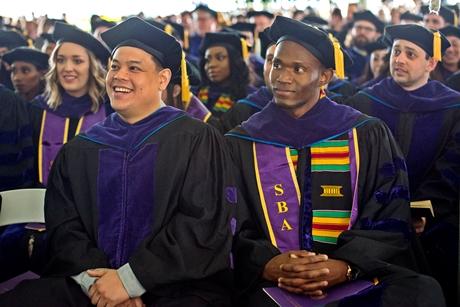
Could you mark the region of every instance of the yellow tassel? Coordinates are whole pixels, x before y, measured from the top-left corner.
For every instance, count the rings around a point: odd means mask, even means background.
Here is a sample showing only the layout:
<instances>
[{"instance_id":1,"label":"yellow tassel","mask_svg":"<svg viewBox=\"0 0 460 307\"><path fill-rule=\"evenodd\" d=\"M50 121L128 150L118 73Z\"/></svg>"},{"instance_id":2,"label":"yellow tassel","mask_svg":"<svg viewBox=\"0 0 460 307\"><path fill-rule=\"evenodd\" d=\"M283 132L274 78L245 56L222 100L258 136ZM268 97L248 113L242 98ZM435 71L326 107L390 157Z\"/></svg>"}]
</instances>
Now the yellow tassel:
<instances>
[{"instance_id":1,"label":"yellow tassel","mask_svg":"<svg viewBox=\"0 0 460 307\"><path fill-rule=\"evenodd\" d=\"M254 39L253 46L253 53L262 56L261 53L261 43L259 37L259 33L256 31L255 30L253 41Z\"/></svg>"},{"instance_id":2,"label":"yellow tassel","mask_svg":"<svg viewBox=\"0 0 460 307\"><path fill-rule=\"evenodd\" d=\"M184 34L183 45L183 49L188 50L189 48L189 35L188 30L185 30L184 28Z\"/></svg>"},{"instance_id":3,"label":"yellow tassel","mask_svg":"<svg viewBox=\"0 0 460 307\"><path fill-rule=\"evenodd\" d=\"M242 55L244 60L247 60L249 56L249 54L246 40L242 38L239 40L241 41Z\"/></svg>"},{"instance_id":4,"label":"yellow tassel","mask_svg":"<svg viewBox=\"0 0 460 307\"><path fill-rule=\"evenodd\" d=\"M186 53L182 52L181 67L181 96L185 111L187 109L191 98L190 87L189 80L187 72L187 68L185 58L185 54Z\"/></svg>"},{"instance_id":5,"label":"yellow tassel","mask_svg":"<svg viewBox=\"0 0 460 307\"><path fill-rule=\"evenodd\" d=\"M329 37L333 45L334 49L335 72L338 78L343 79L345 78L344 59L343 50L342 52L340 44L338 41L332 34L329 34Z\"/></svg>"},{"instance_id":6,"label":"yellow tassel","mask_svg":"<svg viewBox=\"0 0 460 307\"><path fill-rule=\"evenodd\" d=\"M458 17L455 11L454 12L454 22L453 26L457 27L458 25Z\"/></svg>"},{"instance_id":7,"label":"yellow tassel","mask_svg":"<svg viewBox=\"0 0 460 307\"><path fill-rule=\"evenodd\" d=\"M166 24L164 28L164 30L167 34L172 35L173 31L173 27L169 24Z\"/></svg>"},{"instance_id":8,"label":"yellow tassel","mask_svg":"<svg viewBox=\"0 0 460 307\"><path fill-rule=\"evenodd\" d=\"M437 31L433 33L433 58L438 61L440 61L442 60L441 47L441 36L439 32L440 31Z\"/></svg>"}]
</instances>

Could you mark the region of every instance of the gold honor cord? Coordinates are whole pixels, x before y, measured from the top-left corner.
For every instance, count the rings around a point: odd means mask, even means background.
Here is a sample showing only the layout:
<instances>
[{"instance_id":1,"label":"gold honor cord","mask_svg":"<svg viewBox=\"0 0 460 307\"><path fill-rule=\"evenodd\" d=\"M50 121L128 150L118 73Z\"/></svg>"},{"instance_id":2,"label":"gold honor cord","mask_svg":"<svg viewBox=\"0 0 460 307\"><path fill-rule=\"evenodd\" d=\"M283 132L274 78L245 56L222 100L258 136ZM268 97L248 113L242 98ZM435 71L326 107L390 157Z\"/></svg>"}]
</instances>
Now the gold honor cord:
<instances>
[{"instance_id":1,"label":"gold honor cord","mask_svg":"<svg viewBox=\"0 0 460 307\"><path fill-rule=\"evenodd\" d=\"M258 164L257 157L256 148L256 144L257 143L253 142L253 155L255 172L258 189L259 194L263 211L270 238L272 244L276 247L278 247L277 244L271 223L268 213L267 205L265 199L264 192L261 183Z\"/></svg>"},{"instance_id":2,"label":"gold honor cord","mask_svg":"<svg viewBox=\"0 0 460 307\"><path fill-rule=\"evenodd\" d=\"M78 123L77 126L76 130L75 135L78 135L79 134L83 123L84 117L84 116L80 118Z\"/></svg>"},{"instance_id":3,"label":"gold honor cord","mask_svg":"<svg viewBox=\"0 0 460 307\"><path fill-rule=\"evenodd\" d=\"M38 149L38 164L39 182L42 183L43 183L43 160L42 162L43 154L43 140L44 126L46 118L47 112L45 111L43 111L42 119L41 124L39 140Z\"/></svg>"},{"instance_id":4,"label":"gold honor cord","mask_svg":"<svg viewBox=\"0 0 460 307\"><path fill-rule=\"evenodd\" d=\"M296 174L294 167L293 162L291 158L290 152L290 148L288 147L285 148L286 152L286 156L289 166L290 172L292 177L296 192L299 206L300 206L301 200L300 198L301 196Z\"/></svg>"}]
</instances>

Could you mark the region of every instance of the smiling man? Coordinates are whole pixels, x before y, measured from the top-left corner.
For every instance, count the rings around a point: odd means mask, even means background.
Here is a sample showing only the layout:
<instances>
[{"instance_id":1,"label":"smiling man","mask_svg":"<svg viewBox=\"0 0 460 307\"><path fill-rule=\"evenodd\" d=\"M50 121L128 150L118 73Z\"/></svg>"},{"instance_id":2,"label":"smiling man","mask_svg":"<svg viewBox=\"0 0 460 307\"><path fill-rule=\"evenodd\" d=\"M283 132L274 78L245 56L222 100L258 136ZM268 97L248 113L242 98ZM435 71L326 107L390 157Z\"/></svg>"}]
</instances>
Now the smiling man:
<instances>
[{"instance_id":1,"label":"smiling man","mask_svg":"<svg viewBox=\"0 0 460 307\"><path fill-rule=\"evenodd\" d=\"M230 212L236 201L236 189L232 183L222 137L214 129L199 121L187 117L184 112L165 105L160 98L170 79L179 69L182 50L178 42L166 33L137 18L131 18L103 33L102 38L113 51L106 81L111 104L116 113L66 144L55 160L49 180L45 207L46 225L49 232L50 257L45 276L38 280L23 283L12 291L0 297L0 306L152 306L228 306L230 301L228 280L231 236Z\"/></svg>"},{"instance_id":2,"label":"smiling man","mask_svg":"<svg viewBox=\"0 0 460 307\"><path fill-rule=\"evenodd\" d=\"M390 77L350 98L347 104L369 115L378 117L388 125L400 147L406 160L410 185L411 201L430 200L433 206L435 218L428 221L427 228L421 238L434 272L447 294L448 304L455 300L458 246L458 231L460 164L460 94L437 81L429 81L429 76L450 45L444 34L416 25L387 26L385 34L392 43L390 62ZM419 233L423 231L424 219L416 219L415 226Z\"/></svg>"},{"instance_id":3,"label":"smiling man","mask_svg":"<svg viewBox=\"0 0 460 307\"><path fill-rule=\"evenodd\" d=\"M278 16L270 30L271 37L277 41L270 78L274 99L261 111L226 135L236 164L241 173L240 184L245 203L238 204L238 226L234 241L235 271L236 284L239 290L239 306L271 306L275 304L261 289L265 287L279 287L291 293L320 298L324 297L331 287L357 279L378 279L382 286L375 286L368 291L366 297L356 296L347 301L348 306L443 306L443 300L439 285L431 278L419 275L406 268L412 266L408 242L410 226L407 173L402 155L388 129L379 119L369 117L349 107L336 104L325 96L322 89L332 78L333 70L341 70L343 58L350 65L348 56L343 53L336 41L332 42L325 32L292 19Z\"/></svg>"}]
</instances>

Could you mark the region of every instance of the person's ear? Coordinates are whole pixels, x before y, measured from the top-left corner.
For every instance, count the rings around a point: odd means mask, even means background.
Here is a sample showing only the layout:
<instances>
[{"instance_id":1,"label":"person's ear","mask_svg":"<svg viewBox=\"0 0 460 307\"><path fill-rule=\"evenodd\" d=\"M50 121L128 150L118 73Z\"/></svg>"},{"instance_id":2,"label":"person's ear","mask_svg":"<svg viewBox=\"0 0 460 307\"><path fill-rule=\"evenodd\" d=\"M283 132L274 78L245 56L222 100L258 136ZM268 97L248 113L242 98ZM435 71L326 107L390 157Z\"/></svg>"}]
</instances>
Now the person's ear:
<instances>
[{"instance_id":1,"label":"person's ear","mask_svg":"<svg viewBox=\"0 0 460 307\"><path fill-rule=\"evenodd\" d=\"M320 83L320 87L324 87L332 80L334 73L332 69L324 69L321 73L319 83Z\"/></svg>"},{"instance_id":2,"label":"person's ear","mask_svg":"<svg viewBox=\"0 0 460 307\"><path fill-rule=\"evenodd\" d=\"M172 76L171 70L168 68L164 69L163 69L158 73L159 81L159 89L160 91L164 91L167 87L171 79L171 74Z\"/></svg>"},{"instance_id":3,"label":"person's ear","mask_svg":"<svg viewBox=\"0 0 460 307\"><path fill-rule=\"evenodd\" d=\"M428 72L432 72L436 67L438 63L439 62L432 57L429 57L428 61L427 62L426 69Z\"/></svg>"},{"instance_id":4,"label":"person's ear","mask_svg":"<svg viewBox=\"0 0 460 307\"><path fill-rule=\"evenodd\" d=\"M174 98L177 98L181 93L181 86L177 84L176 83L173 87L173 91L172 93Z\"/></svg>"}]
</instances>

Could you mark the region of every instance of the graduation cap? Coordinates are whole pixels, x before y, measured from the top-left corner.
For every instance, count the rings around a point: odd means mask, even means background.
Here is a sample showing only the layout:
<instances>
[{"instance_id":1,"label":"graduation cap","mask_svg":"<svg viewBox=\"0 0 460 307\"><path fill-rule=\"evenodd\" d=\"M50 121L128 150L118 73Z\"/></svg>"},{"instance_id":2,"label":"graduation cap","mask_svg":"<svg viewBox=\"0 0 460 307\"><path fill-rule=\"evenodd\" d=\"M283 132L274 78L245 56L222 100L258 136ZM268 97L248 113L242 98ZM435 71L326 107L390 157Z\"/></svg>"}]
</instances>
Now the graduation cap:
<instances>
[{"instance_id":1,"label":"graduation cap","mask_svg":"<svg viewBox=\"0 0 460 307\"><path fill-rule=\"evenodd\" d=\"M453 10L444 6L441 6L438 13L445 21L445 22L453 25L456 26L458 22L457 17L455 10ZM423 15L426 15L430 13L430 9L428 5L422 5L421 7L421 11Z\"/></svg>"},{"instance_id":2,"label":"graduation cap","mask_svg":"<svg viewBox=\"0 0 460 307\"><path fill-rule=\"evenodd\" d=\"M116 25L116 22L112 20L108 20L108 19L102 16L96 15L92 15L90 21L91 28L91 32L94 33L97 28L102 27L106 27L110 28Z\"/></svg>"},{"instance_id":3,"label":"graduation cap","mask_svg":"<svg viewBox=\"0 0 460 307\"><path fill-rule=\"evenodd\" d=\"M419 22L423 21L423 17L417 14L414 14L408 11L407 11L400 15L400 20L406 20L410 21Z\"/></svg>"},{"instance_id":4,"label":"graduation cap","mask_svg":"<svg viewBox=\"0 0 460 307\"><path fill-rule=\"evenodd\" d=\"M319 25L323 26L328 25L328 21L318 16L314 15L307 15L309 16L305 16L302 20L302 22L313 25Z\"/></svg>"},{"instance_id":5,"label":"graduation cap","mask_svg":"<svg viewBox=\"0 0 460 307\"><path fill-rule=\"evenodd\" d=\"M209 32L205 34L205 36L200 47L201 52L204 54L207 49L211 47L220 45L229 46L233 48L242 55L243 59L247 59L249 55L247 45L245 39L240 37L237 33L223 32L215 33Z\"/></svg>"},{"instance_id":6,"label":"graduation cap","mask_svg":"<svg viewBox=\"0 0 460 307\"><path fill-rule=\"evenodd\" d=\"M273 40L270 34L270 27L267 28L265 30L259 34L260 44L260 56L265 59L267 50L269 47L277 43Z\"/></svg>"},{"instance_id":7,"label":"graduation cap","mask_svg":"<svg viewBox=\"0 0 460 307\"><path fill-rule=\"evenodd\" d=\"M450 44L446 37L441 32L437 31L432 31L422 26L417 25L413 24L407 24L405 25L401 25L387 26L385 29L385 35L389 40L392 44L396 39L401 39L409 41L417 45L425 51L428 55L432 57L436 60L441 61L442 55L449 46L450 48Z\"/></svg>"},{"instance_id":8,"label":"graduation cap","mask_svg":"<svg viewBox=\"0 0 460 307\"><path fill-rule=\"evenodd\" d=\"M364 48L368 54L370 54L375 51L378 50L383 50L388 48L391 46L388 40L385 36L381 36L377 41L367 44Z\"/></svg>"},{"instance_id":9,"label":"graduation cap","mask_svg":"<svg viewBox=\"0 0 460 307\"><path fill-rule=\"evenodd\" d=\"M47 41L51 43L56 43L55 38L54 40L53 34L49 33L43 33L39 36L42 38Z\"/></svg>"},{"instance_id":10,"label":"graduation cap","mask_svg":"<svg viewBox=\"0 0 460 307\"><path fill-rule=\"evenodd\" d=\"M376 27L377 32L382 33L384 30L384 23L376 16L370 11L368 10L367 10L359 12L355 12L353 16L353 21L358 21L362 20L370 22Z\"/></svg>"},{"instance_id":11,"label":"graduation cap","mask_svg":"<svg viewBox=\"0 0 460 307\"><path fill-rule=\"evenodd\" d=\"M345 71L345 67L351 67L352 61L348 54L342 50L339 42L331 35L313 26L282 16L277 16L273 24L270 28L270 36L279 43L286 40L293 41L301 45L313 54L325 67L334 69L339 78L344 78Z\"/></svg>"},{"instance_id":12,"label":"graduation cap","mask_svg":"<svg viewBox=\"0 0 460 307\"><path fill-rule=\"evenodd\" d=\"M256 26L254 23L240 22L238 22L234 24L229 27L237 31L244 32L249 32L254 33Z\"/></svg>"},{"instance_id":13,"label":"graduation cap","mask_svg":"<svg viewBox=\"0 0 460 307\"><path fill-rule=\"evenodd\" d=\"M439 15L441 15L447 23L451 24L452 25L457 26L458 21L457 18L455 11L448 8L442 5L439 11Z\"/></svg>"},{"instance_id":14,"label":"graduation cap","mask_svg":"<svg viewBox=\"0 0 460 307\"><path fill-rule=\"evenodd\" d=\"M110 55L109 51L107 49L103 44L90 34L81 30L74 26L66 23L56 22L53 34L53 38L57 41L64 42L69 42L77 44L82 46L89 50L100 60L102 64L106 64Z\"/></svg>"},{"instance_id":15,"label":"graduation cap","mask_svg":"<svg viewBox=\"0 0 460 307\"><path fill-rule=\"evenodd\" d=\"M448 36L454 36L458 38L460 38L460 28L450 25L447 26L439 30L442 34L447 37Z\"/></svg>"},{"instance_id":16,"label":"graduation cap","mask_svg":"<svg viewBox=\"0 0 460 307\"><path fill-rule=\"evenodd\" d=\"M13 49L20 46L28 46L27 39L19 33L15 31L7 30L0 30L0 47L6 47L9 49Z\"/></svg>"},{"instance_id":17,"label":"graduation cap","mask_svg":"<svg viewBox=\"0 0 460 307\"><path fill-rule=\"evenodd\" d=\"M183 48L184 50L188 50L189 48L189 35L188 31L184 28L184 26L178 23L170 21L169 23L172 27L174 30L174 32L179 36L177 36L183 43Z\"/></svg>"},{"instance_id":18,"label":"graduation cap","mask_svg":"<svg viewBox=\"0 0 460 307\"><path fill-rule=\"evenodd\" d=\"M264 10L260 11L250 11L246 14L247 18L249 18L259 16L264 16L270 19L273 19L275 17L274 14Z\"/></svg>"},{"instance_id":19,"label":"graduation cap","mask_svg":"<svg viewBox=\"0 0 460 307\"><path fill-rule=\"evenodd\" d=\"M17 47L3 55L2 60L11 65L12 63L17 61L21 61L33 64L40 70L44 70L48 69L48 63L49 57L47 54L35 49L27 47Z\"/></svg>"},{"instance_id":20,"label":"graduation cap","mask_svg":"<svg viewBox=\"0 0 460 307\"><path fill-rule=\"evenodd\" d=\"M172 36L168 34L164 31L137 17L132 17L128 19L101 34L101 38L109 47L112 51L112 55L119 47L128 46L138 48L152 55L165 68L169 68L174 76L180 72L182 84L182 101L186 104L190 101L191 95L189 91L189 83L185 59L185 56L178 41Z\"/></svg>"},{"instance_id":21,"label":"graduation cap","mask_svg":"<svg viewBox=\"0 0 460 307\"><path fill-rule=\"evenodd\" d=\"M192 13L198 11L203 11L208 12L211 16L217 20L218 18L218 13L210 8L206 5L202 4L200 4L196 6L196 7L192 12Z\"/></svg>"},{"instance_id":22,"label":"graduation cap","mask_svg":"<svg viewBox=\"0 0 460 307\"><path fill-rule=\"evenodd\" d=\"M175 33L174 27L173 27L169 24L165 23L162 21L157 21L151 18L146 18L148 19L143 19L147 22L161 30L172 36L176 37L177 35L177 33Z\"/></svg>"}]
</instances>

